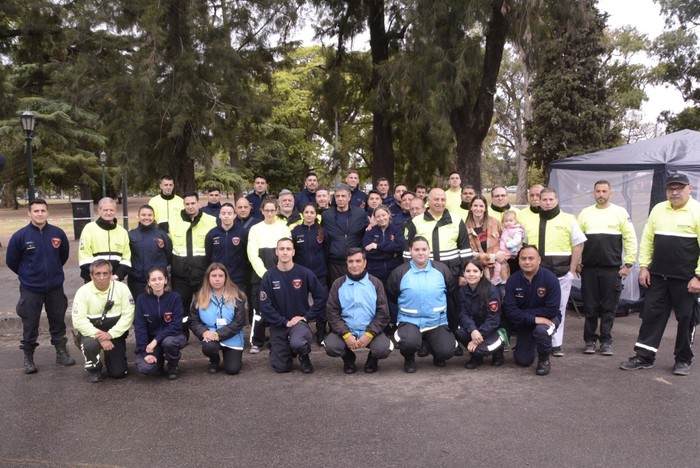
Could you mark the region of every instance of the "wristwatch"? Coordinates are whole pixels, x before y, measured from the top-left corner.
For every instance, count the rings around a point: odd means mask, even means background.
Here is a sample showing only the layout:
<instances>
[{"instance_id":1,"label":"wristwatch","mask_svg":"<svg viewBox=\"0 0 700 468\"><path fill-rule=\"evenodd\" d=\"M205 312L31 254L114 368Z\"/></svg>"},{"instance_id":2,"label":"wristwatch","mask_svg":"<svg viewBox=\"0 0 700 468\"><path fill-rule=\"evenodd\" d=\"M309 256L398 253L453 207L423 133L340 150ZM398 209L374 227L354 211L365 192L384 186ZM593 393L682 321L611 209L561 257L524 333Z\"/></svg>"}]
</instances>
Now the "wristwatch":
<instances>
[{"instance_id":1,"label":"wristwatch","mask_svg":"<svg viewBox=\"0 0 700 468\"><path fill-rule=\"evenodd\" d=\"M632 268L633 266L634 265L630 263L626 263L623 265L627 268Z\"/></svg>"}]
</instances>

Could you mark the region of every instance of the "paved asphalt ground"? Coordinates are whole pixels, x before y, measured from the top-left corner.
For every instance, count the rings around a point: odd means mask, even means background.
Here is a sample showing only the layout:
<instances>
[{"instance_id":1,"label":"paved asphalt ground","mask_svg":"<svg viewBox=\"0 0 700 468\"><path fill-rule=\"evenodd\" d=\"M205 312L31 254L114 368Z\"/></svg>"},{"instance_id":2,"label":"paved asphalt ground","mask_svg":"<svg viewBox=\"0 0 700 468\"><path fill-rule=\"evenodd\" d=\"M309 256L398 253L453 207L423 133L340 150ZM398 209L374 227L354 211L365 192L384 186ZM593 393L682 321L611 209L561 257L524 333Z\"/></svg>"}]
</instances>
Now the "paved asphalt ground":
<instances>
[{"instance_id":1,"label":"paved asphalt ground","mask_svg":"<svg viewBox=\"0 0 700 468\"><path fill-rule=\"evenodd\" d=\"M699 467L698 431L700 367L693 368L688 378L671 375L675 320L671 319L654 369L626 373L616 367L631 354L640 318L635 314L617 319L614 330L616 356L582 355L582 322L571 310L566 323L565 358L552 358L552 374L537 378L533 368L515 367L508 352L504 368L492 368L488 362L474 372L463 369L467 357L452 358L445 369L433 367L431 358L418 359L418 373L410 375L403 373L401 356L395 351L375 375L343 375L340 360L332 360L315 345L312 355L316 373L304 376L297 371L277 376L269 367L267 350L257 355L244 354L244 368L239 376L210 375L196 342L185 348L179 381L138 376L133 365L133 340L129 346L130 376L120 381L107 379L99 384L88 384L80 364L69 368L56 366L44 323L41 342L35 356L40 373L27 376L22 371L19 322L12 314L18 295L16 278L3 263L0 267L0 430L0 467L282 466L534 466ZM67 268L69 299L80 284L76 267ZM73 357L81 358L76 348L70 344Z\"/></svg>"}]
</instances>

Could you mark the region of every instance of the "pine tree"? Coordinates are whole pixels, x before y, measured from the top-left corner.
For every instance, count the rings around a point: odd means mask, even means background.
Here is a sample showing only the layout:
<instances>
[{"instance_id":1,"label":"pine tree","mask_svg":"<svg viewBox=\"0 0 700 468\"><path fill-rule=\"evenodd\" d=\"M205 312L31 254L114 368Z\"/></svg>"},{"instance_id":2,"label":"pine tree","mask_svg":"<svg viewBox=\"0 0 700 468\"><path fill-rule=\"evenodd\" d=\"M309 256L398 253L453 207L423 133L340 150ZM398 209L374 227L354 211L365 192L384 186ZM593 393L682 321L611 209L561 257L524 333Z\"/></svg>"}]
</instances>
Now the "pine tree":
<instances>
[{"instance_id":1,"label":"pine tree","mask_svg":"<svg viewBox=\"0 0 700 468\"><path fill-rule=\"evenodd\" d=\"M559 8L559 2L552 0L547 3L547 13L552 25L547 42L540 42L541 60L532 87L533 106L531 119L526 126L526 134L529 144L527 155L529 163L543 169L551 161L614 146L620 137L619 128L614 126L614 115L608 99L608 93L601 75L601 58L605 52L603 37L605 18L598 11L593 0L578 2L578 11L570 12Z\"/></svg>"}]
</instances>

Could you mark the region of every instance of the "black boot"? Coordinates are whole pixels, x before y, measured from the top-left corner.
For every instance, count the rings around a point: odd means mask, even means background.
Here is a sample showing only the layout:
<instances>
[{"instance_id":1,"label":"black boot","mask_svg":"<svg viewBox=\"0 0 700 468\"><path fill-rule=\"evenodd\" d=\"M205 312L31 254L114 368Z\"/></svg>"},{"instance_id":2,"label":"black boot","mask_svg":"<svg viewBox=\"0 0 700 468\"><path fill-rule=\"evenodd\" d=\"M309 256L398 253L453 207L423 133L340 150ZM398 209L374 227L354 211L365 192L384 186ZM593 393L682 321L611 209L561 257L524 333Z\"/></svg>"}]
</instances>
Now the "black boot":
<instances>
[{"instance_id":1,"label":"black boot","mask_svg":"<svg viewBox=\"0 0 700 468\"><path fill-rule=\"evenodd\" d=\"M378 369L378 358L376 358L371 351L368 355L367 360L364 367L364 372L370 374L368 373L373 373L377 371Z\"/></svg>"},{"instance_id":2,"label":"black boot","mask_svg":"<svg viewBox=\"0 0 700 468\"><path fill-rule=\"evenodd\" d=\"M538 356L538 361L536 371L536 375L543 376L549 375L550 369L549 354L543 354Z\"/></svg>"},{"instance_id":3,"label":"black boot","mask_svg":"<svg viewBox=\"0 0 700 468\"><path fill-rule=\"evenodd\" d=\"M483 362L483 358L481 356L477 356L473 354L472 354L469 360L466 362L465 367L467 369L475 369L480 366Z\"/></svg>"},{"instance_id":4,"label":"black boot","mask_svg":"<svg viewBox=\"0 0 700 468\"><path fill-rule=\"evenodd\" d=\"M325 334L323 333L317 333L316 336L316 342L319 347L321 347L323 346L323 342L325 338Z\"/></svg>"},{"instance_id":5,"label":"black boot","mask_svg":"<svg viewBox=\"0 0 700 468\"><path fill-rule=\"evenodd\" d=\"M433 358L433 363L435 367L445 367L446 365L446 360L443 358L438 358L438 357L434 355Z\"/></svg>"},{"instance_id":6,"label":"black boot","mask_svg":"<svg viewBox=\"0 0 700 468\"><path fill-rule=\"evenodd\" d=\"M344 373L349 375L355 373L357 369L355 364L356 358L355 353L349 350L346 350L342 357L343 363L344 363L343 368Z\"/></svg>"},{"instance_id":7,"label":"black boot","mask_svg":"<svg viewBox=\"0 0 700 468\"><path fill-rule=\"evenodd\" d=\"M504 363L504 347L502 347L492 353L492 360L491 364L495 367L499 367L503 365Z\"/></svg>"},{"instance_id":8,"label":"black boot","mask_svg":"<svg viewBox=\"0 0 700 468\"><path fill-rule=\"evenodd\" d=\"M321 324L317 322L316 325L316 342L319 347L322 347L323 340L325 339L326 335L326 326L325 324Z\"/></svg>"},{"instance_id":9,"label":"black boot","mask_svg":"<svg viewBox=\"0 0 700 468\"><path fill-rule=\"evenodd\" d=\"M33 358L34 353L34 349L24 349L24 374L30 374L37 373L38 369L35 364Z\"/></svg>"},{"instance_id":10,"label":"black boot","mask_svg":"<svg viewBox=\"0 0 700 468\"><path fill-rule=\"evenodd\" d=\"M418 358L419 357L425 357L429 355L430 353L430 348L427 341L423 340L419 349L417 353Z\"/></svg>"},{"instance_id":11,"label":"black boot","mask_svg":"<svg viewBox=\"0 0 700 468\"><path fill-rule=\"evenodd\" d=\"M300 365L300 369L303 374L308 374L313 373L314 370L308 354L301 356L299 356Z\"/></svg>"},{"instance_id":12,"label":"black boot","mask_svg":"<svg viewBox=\"0 0 700 468\"><path fill-rule=\"evenodd\" d=\"M209 357L211 358L209 360L208 371L210 374L214 374L218 373L219 369L220 359L218 355L214 358Z\"/></svg>"},{"instance_id":13,"label":"black boot","mask_svg":"<svg viewBox=\"0 0 700 468\"><path fill-rule=\"evenodd\" d=\"M178 374L179 370L178 363L174 363L168 362L167 365L167 378L170 380L175 380L178 378Z\"/></svg>"},{"instance_id":14,"label":"black boot","mask_svg":"<svg viewBox=\"0 0 700 468\"><path fill-rule=\"evenodd\" d=\"M415 354L411 354L410 356L404 356L405 361L404 362L404 371L407 373L415 373L416 369Z\"/></svg>"},{"instance_id":15,"label":"black boot","mask_svg":"<svg viewBox=\"0 0 700 468\"><path fill-rule=\"evenodd\" d=\"M65 366L70 366L75 365L76 361L69 354L67 348L67 338L63 337L55 346L56 352L56 363Z\"/></svg>"}]
</instances>

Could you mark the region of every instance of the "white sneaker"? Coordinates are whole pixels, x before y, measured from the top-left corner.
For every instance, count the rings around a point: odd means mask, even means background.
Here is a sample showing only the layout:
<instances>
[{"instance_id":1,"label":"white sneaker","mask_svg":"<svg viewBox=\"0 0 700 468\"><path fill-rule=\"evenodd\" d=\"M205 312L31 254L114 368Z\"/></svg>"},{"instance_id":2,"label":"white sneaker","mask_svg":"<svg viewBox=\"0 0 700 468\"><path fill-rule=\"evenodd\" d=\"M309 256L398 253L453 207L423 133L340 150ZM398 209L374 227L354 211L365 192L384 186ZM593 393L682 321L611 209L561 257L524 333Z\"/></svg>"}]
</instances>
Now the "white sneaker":
<instances>
[{"instance_id":1,"label":"white sneaker","mask_svg":"<svg viewBox=\"0 0 700 468\"><path fill-rule=\"evenodd\" d=\"M252 345L249 351L250 354L258 354L261 350L260 346Z\"/></svg>"}]
</instances>

